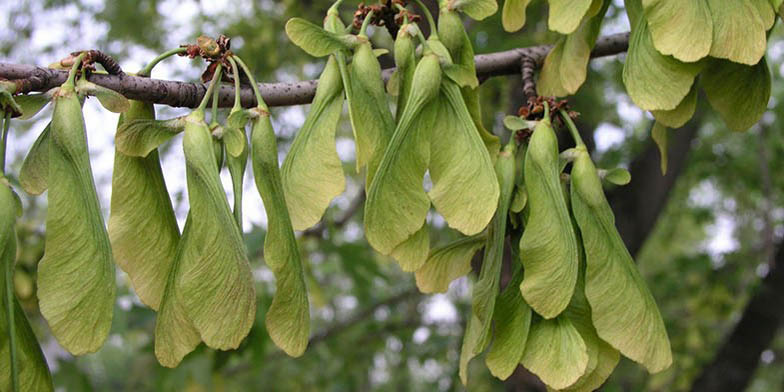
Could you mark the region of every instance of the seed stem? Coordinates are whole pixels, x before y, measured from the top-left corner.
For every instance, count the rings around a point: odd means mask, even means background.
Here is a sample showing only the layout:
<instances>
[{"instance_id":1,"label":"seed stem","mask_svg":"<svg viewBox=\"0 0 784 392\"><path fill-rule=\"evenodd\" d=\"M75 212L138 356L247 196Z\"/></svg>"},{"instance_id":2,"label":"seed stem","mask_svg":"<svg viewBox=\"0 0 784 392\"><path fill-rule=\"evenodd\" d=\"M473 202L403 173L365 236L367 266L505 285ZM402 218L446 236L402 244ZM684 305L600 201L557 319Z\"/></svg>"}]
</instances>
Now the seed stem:
<instances>
[{"instance_id":1,"label":"seed stem","mask_svg":"<svg viewBox=\"0 0 784 392\"><path fill-rule=\"evenodd\" d=\"M430 34L432 38L433 37L438 38L437 26L432 15L427 7L423 4L421 0L414 0L414 1L422 11L425 15L431 30Z\"/></svg>"},{"instance_id":2,"label":"seed stem","mask_svg":"<svg viewBox=\"0 0 784 392\"><path fill-rule=\"evenodd\" d=\"M586 147L582 139L576 126L571 118L567 112L563 110L559 110L560 115L565 122L574 140L577 147Z\"/></svg>"},{"instance_id":3,"label":"seed stem","mask_svg":"<svg viewBox=\"0 0 784 392\"><path fill-rule=\"evenodd\" d=\"M86 53L82 52L75 60L69 73L68 79L66 81L62 86L63 87L73 89L75 88L75 80L76 74L78 70L81 65Z\"/></svg>"},{"instance_id":4,"label":"seed stem","mask_svg":"<svg viewBox=\"0 0 784 392\"><path fill-rule=\"evenodd\" d=\"M9 259L5 266L5 298L7 314L7 320L9 324L8 332L9 336L11 371L12 391L20 391L18 376L18 362L16 342L14 298L13 287L14 259ZM4 176L6 146L11 114L10 112L6 112L3 118L2 135L2 144L0 147L0 176ZM17 240L13 237L12 241ZM14 258L14 255L9 256Z\"/></svg>"},{"instance_id":5,"label":"seed stem","mask_svg":"<svg viewBox=\"0 0 784 392\"><path fill-rule=\"evenodd\" d=\"M222 65L218 64L217 66L211 82L199 106L196 110L204 111L211 97L217 83L219 83L222 72Z\"/></svg>"},{"instance_id":6,"label":"seed stem","mask_svg":"<svg viewBox=\"0 0 784 392\"><path fill-rule=\"evenodd\" d=\"M242 109L241 102L241 95L240 76L238 67L237 63L234 58L230 56L228 59L230 63L232 68L232 72L234 80L235 94L235 99L234 104L232 110L234 112Z\"/></svg>"},{"instance_id":7,"label":"seed stem","mask_svg":"<svg viewBox=\"0 0 784 392\"><path fill-rule=\"evenodd\" d=\"M2 123L2 133L0 136L0 177L5 175L5 167L6 149L10 124L10 112L6 112L0 120Z\"/></svg>"},{"instance_id":8,"label":"seed stem","mask_svg":"<svg viewBox=\"0 0 784 392\"><path fill-rule=\"evenodd\" d=\"M372 10L368 12L368 13L363 21L359 34L359 36L367 37L366 31L368 26L369 25L371 20L374 15L374 11Z\"/></svg>"},{"instance_id":9,"label":"seed stem","mask_svg":"<svg viewBox=\"0 0 784 392\"><path fill-rule=\"evenodd\" d=\"M184 47L180 47L165 52L159 55L150 62L141 70L137 74L137 76L149 77L153 69L156 65L167 58L177 54L184 53L188 50Z\"/></svg>"},{"instance_id":10,"label":"seed stem","mask_svg":"<svg viewBox=\"0 0 784 392\"><path fill-rule=\"evenodd\" d=\"M261 94L255 79L250 71L249 67L245 63L239 56L233 55L232 57L237 61L242 68L249 80L252 88L256 97L258 107L259 107L268 113L269 109Z\"/></svg>"}]
</instances>

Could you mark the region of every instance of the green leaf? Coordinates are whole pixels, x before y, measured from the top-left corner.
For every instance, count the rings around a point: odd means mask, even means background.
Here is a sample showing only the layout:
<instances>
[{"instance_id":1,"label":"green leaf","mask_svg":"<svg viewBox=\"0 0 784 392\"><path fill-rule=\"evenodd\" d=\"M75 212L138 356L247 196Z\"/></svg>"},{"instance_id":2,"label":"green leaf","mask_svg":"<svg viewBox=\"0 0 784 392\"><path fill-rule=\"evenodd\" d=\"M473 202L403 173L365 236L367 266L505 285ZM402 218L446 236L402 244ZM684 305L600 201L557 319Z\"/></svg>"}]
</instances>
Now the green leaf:
<instances>
[{"instance_id":1,"label":"green leaf","mask_svg":"<svg viewBox=\"0 0 784 392\"><path fill-rule=\"evenodd\" d=\"M116 149L125 155L139 157L145 157L151 152L184 130L185 122L185 117L177 117L177 118L166 120L144 119L136 119L125 122L117 129L115 140Z\"/></svg>"},{"instance_id":2,"label":"green leaf","mask_svg":"<svg viewBox=\"0 0 784 392\"><path fill-rule=\"evenodd\" d=\"M222 187L212 145L212 137L204 120L204 111L197 110L187 116L183 141L183 147L185 155L187 187L190 205L190 216L193 227L183 250L184 254L180 265L176 282L185 313L208 347L224 350L237 348L248 333L253 323L256 309L254 285L241 233L235 223Z\"/></svg>"},{"instance_id":3,"label":"green leaf","mask_svg":"<svg viewBox=\"0 0 784 392\"><path fill-rule=\"evenodd\" d=\"M548 118L539 122L530 140L524 163L524 175L530 211L527 225L520 241L520 255L525 271L525 276L520 288L525 299L534 310L545 318L552 318L564 311L572 296L577 278L578 260L577 243L568 210L561 190L557 139Z\"/></svg>"},{"instance_id":4,"label":"green leaf","mask_svg":"<svg viewBox=\"0 0 784 392\"><path fill-rule=\"evenodd\" d=\"M584 19L573 33L561 38L545 59L539 78L538 87L540 94L547 96L564 96L574 94L585 81L590 54L598 37L603 19L610 3L602 0L593 0L591 7L587 12Z\"/></svg>"},{"instance_id":5,"label":"green leaf","mask_svg":"<svg viewBox=\"0 0 784 392\"><path fill-rule=\"evenodd\" d=\"M652 139L656 144L660 153L660 164L662 175L666 175L668 164L668 128L662 124L656 121L652 129Z\"/></svg>"},{"instance_id":6,"label":"green leaf","mask_svg":"<svg viewBox=\"0 0 784 392\"><path fill-rule=\"evenodd\" d=\"M612 184L620 186L627 185L631 180L631 176L630 172L626 169L622 168L615 168L610 170L605 171L603 179Z\"/></svg>"},{"instance_id":7,"label":"green leaf","mask_svg":"<svg viewBox=\"0 0 784 392\"><path fill-rule=\"evenodd\" d=\"M747 130L761 119L767 108L771 93L771 75L765 57L757 64L750 67L724 60L712 60L708 65L700 80L703 88L710 104L720 115L729 128L735 131L743 131Z\"/></svg>"},{"instance_id":8,"label":"green leaf","mask_svg":"<svg viewBox=\"0 0 784 392\"><path fill-rule=\"evenodd\" d=\"M435 293L445 293L448 289L450 283L456 279L465 275L471 271L471 261L476 252L484 246L485 235L474 235L476 236L465 237L445 245L432 249L424 265L416 271L415 277L417 286L421 292L426 294Z\"/></svg>"},{"instance_id":9,"label":"green leaf","mask_svg":"<svg viewBox=\"0 0 784 392\"><path fill-rule=\"evenodd\" d=\"M25 314L14 296L13 279L17 249L17 240L15 225L18 213L16 201L17 197L9 185L2 183L6 180L0 176L0 293L0 343L0 391L53 391L52 379L43 354Z\"/></svg>"},{"instance_id":10,"label":"green leaf","mask_svg":"<svg viewBox=\"0 0 784 392\"><path fill-rule=\"evenodd\" d=\"M550 30L566 35L572 33L577 29L584 17L591 7L593 0L548 0L550 9L549 10L548 26Z\"/></svg>"},{"instance_id":11,"label":"green leaf","mask_svg":"<svg viewBox=\"0 0 784 392\"><path fill-rule=\"evenodd\" d=\"M49 146L51 122L44 129L31 147L23 162L19 175L19 181L23 189L30 195L41 195L48 187L49 155Z\"/></svg>"},{"instance_id":12,"label":"green leaf","mask_svg":"<svg viewBox=\"0 0 784 392\"><path fill-rule=\"evenodd\" d=\"M195 349L201 341L201 337L186 313L182 291L177 282L181 272L181 266L185 253L185 249L191 247L189 243L192 226L190 213L184 226L181 238L175 250L175 256L165 277L165 288L162 296L155 327L155 338L154 347L155 355L161 365L171 368L177 367L184 357Z\"/></svg>"},{"instance_id":13,"label":"green leaf","mask_svg":"<svg viewBox=\"0 0 784 392\"><path fill-rule=\"evenodd\" d=\"M302 127L297 133L281 168L282 182L292 224L295 230L304 230L314 225L320 220L331 200L345 190L345 180L341 163L335 147L335 134L342 110L343 102L343 90L337 60L331 56L319 80L316 95Z\"/></svg>"},{"instance_id":14,"label":"green leaf","mask_svg":"<svg viewBox=\"0 0 784 392\"><path fill-rule=\"evenodd\" d=\"M62 88L54 100L54 112L50 127L48 209L46 223L45 254L39 263L38 272L38 294L40 310L60 344L74 356L97 351L106 339L111 325L115 293L115 270L110 243L104 224L92 176L83 117L79 100L74 92Z\"/></svg>"},{"instance_id":15,"label":"green leaf","mask_svg":"<svg viewBox=\"0 0 784 392\"><path fill-rule=\"evenodd\" d=\"M626 61L623 72L623 80L629 95L637 106L645 110L674 110L689 92L695 77L701 68L701 63L683 63L672 57L659 53L653 45L652 37L644 17L639 17L637 23L633 24ZM627 4L635 1L627 0Z\"/></svg>"},{"instance_id":16,"label":"green leaf","mask_svg":"<svg viewBox=\"0 0 784 392\"><path fill-rule=\"evenodd\" d=\"M459 375L464 385L468 384L468 365L472 358L481 353L490 342L491 334L491 329L500 283L500 276L503 258L509 204L514 186L515 172L515 162L514 155L516 148L513 142L505 148L500 154L495 166L495 171L500 190L500 196L498 200L497 211L488 230L480 275L473 288L471 314L464 334L459 363ZM520 360L518 355L515 362Z\"/></svg>"},{"instance_id":17,"label":"green leaf","mask_svg":"<svg viewBox=\"0 0 784 392\"><path fill-rule=\"evenodd\" d=\"M773 6L769 1L763 0L749 0L755 8L757 12L759 17L762 21L765 27L766 31L771 29L775 23L776 11Z\"/></svg>"},{"instance_id":18,"label":"green leaf","mask_svg":"<svg viewBox=\"0 0 784 392\"><path fill-rule=\"evenodd\" d=\"M435 54L428 54L423 57L416 69L408 101L373 180L368 190L364 220L366 237L373 248L383 254L388 255L400 244L421 228L429 210L430 202L422 186L424 175L430 160L430 135L439 112L438 94L441 82L439 59Z\"/></svg>"},{"instance_id":19,"label":"green leaf","mask_svg":"<svg viewBox=\"0 0 784 392\"><path fill-rule=\"evenodd\" d=\"M309 304L298 246L289 217L289 210L286 205L288 194L284 195L278 164L277 146L274 132L268 115L263 115L254 120L251 138L252 165L257 188L262 198L268 219L268 228L264 245L264 260L276 277L276 293L266 314L265 325L274 343L292 357L301 356L307 347L310 327Z\"/></svg>"},{"instance_id":20,"label":"green leaf","mask_svg":"<svg viewBox=\"0 0 784 392\"><path fill-rule=\"evenodd\" d=\"M644 9L645 18L648 22L654 46L662 55L671 55L680 61L693 62L703 58L709 54L713 41L713 21L710 8L707 0L692 0L688 1L676 0L642 0L642 5Z\"/></svg>"},{"instance_id":21,"label":"green leaf","mask_svg":"<svg viewBox=\"0 0 784 392\"><path fill-rule=\"evenodd\" d=\"M343 82L350 85L347 96L350 118L356 144L356 165L358 172L363 166L368 165L366 184L367 189L372 180L395 128L395 122L387 100L381 74L381 67L377 59L373 54L370 43L364 43L357 48L348 71L348 81Z\"/></svg>"},{"instance_id":22,"label":"green leaf","mask_svg":"<svg viewBox=\"0 0 784 392\"><path fill-rule=\"evenodd\" d=\"M470 116L458 86L450 80L444 79L442 83L438 119L430 146L430 163L429 168L433 186L428 194L435 208L445 219L449 226L467 235L473 235L483 230L491 219L496 209L499 195L498 183L494 174L493 164Z\"/></svg>"},{"instance_id":23,"label":"green leaf","mask_svg":"<svg viewBox=\"0 0 784 392\"><path fill-rule=\"evenodd\" d=\"M246 152L247 146L247 140L243 130L244 126L235 128L227 126L223 128L223 137L222 139L225 145L226 151L230 157L236 158Z\"/></svg>"},{"instance_id":24,"label":"green leaf","mask_svg":"<svg viewBox=\"0 0 784 392\"><path fill-rule=\"evenodd\" d=\"M711 56L749 65L757 64L765 53L767 44L766 31L767 22L760 13L760 9L754 5L755 0L728 1L724 0L706 0L710 9L713 22L713 42L710 52Z\"/></svg>"},{"instance_id":25,"label":"green leaf","mask_svg":"<svg viewBox=\"0 0 784 392\"><path fill-rule=\"evenodd\" d=\"M482 20L496 13L498 8L497 1L495 0L448 0L448 6L450 10L459 10L475 20Z\"/></svg>"},{"instance_id":26,"label":"green leaf","mask_svg":"<svg viewBox=\"0 0 784 392\"><path fill-rule=\"evenodd\" d=\"M491 158L492 163L496 159L501 147L501 143L499 137L495 135L485 128L482 119L482 112L479 99L479 88L474 88L465 87L460 90L470 115L479 134Z\"/></svg>"},{"instance_id":27,"label":"green leaf","mask_svg":"<svg viewBox=\"0 0 784 392\"><path fill-rule=\"evenodd\" d=\"M22 109L16 101L14 96L12 94L7 88L7 84L12 82L3 82L6 84L0 86L0 111L5 112L10 112L12 117L18 117L22 115Z\"/></svg>"},{"instance_id":28,"label":"green leaf","mask_svg":"<svg viewBox=\"0 0 784 392\"><path fill-rule=\"evenodd\" d=\"M20 120L26 120L32 118L51 102L55 89L53 89L45 93L37 94L20 95L15 97L15 101L19 106L22 112Z\"/></svg>"},{"instance_id":29,"label":"green leaf","mask_svg":"<svg viewBox=\"0 0 784 392\"><path fill-rule=\"evenodd\" d=\"M127 273L134 288L141 301L153 309L158 310L163 297L167 278L176 254L177 243L180 237L179 230L163 175L157 150L153 150L144 158L127 156L116 151L113 170L111 204L108 231L115 259L120 268ZM132 100L129 110L119 116L118 129L126 122L138 119L154 119L155 113L152 104Z\"/></svg>"},{"instance_id":30,"label":"green leaf","mask_svg":"<svg viewBox=\"0 0 784 392\"><path fill-rule=\"evenodd\" d=\"M530 371L535 374L548 386L555 389L561 389L566 388L575 383L584 373L588 364L588 357L586 345L578 331L568 317L562 315L554 319L540 319L532 323L521 363Z\"/></svg>"},{"instance_id":31,"label":"green leaf","mask_svg":"<svg viewBox=\"0 0 784 392\"><path fill-rule=\"evenodd\" d=\"M526 24L526 10L531 0L505 0L502 11L502 24L504 29L508 32L515 32L521 29Z\"/></svg>"},{"instance_id":32,"label":"green leaf","mask_svg":"<svg viewBox=\"0 0 784 392\"><path fill-rule=\"evenodd\" d=\"M517 269L511 280L498 298L493 315L493 320L495 327L493 343L485 358L486 364L492 375L504 381L514 372L521 360L525 349L532 317L531 309L522 297L519 288L522 278L522 270L517 263Z\"/></svg>"},{"instance_id":33,"label":"green leaf","mask_svg":"<svg viewBox=\"0 0 784 392\"><path fill-rule=\"evenodd\" d=\"M479 84L476 76L475 69L457 64L448 64L443 67L444 75L461 87L477 88Z\"/></svg>"},{"instance_id":34,"label":"green leaf","mask_svg":"<svg viewBox=\"0 0 784 392\"><path fill-rule=\"evenodd\" d=\"M571 178L572 182L571 192L572 210L582 235L586 256L585 294L591 306L593 323L599 336L632 360L641 363L652 373L666 369L672 362L669 340L661 316L654 300L615 227L613 214L606 199L596 169L585 151L574 161Z\"/></svg>"},{"instance_id":35,"label":"green leaf","mask_svg":"<svg viewBox=\"0 0 784 392\"><path fill-rule=\"evenodd\" d=\"M82 79L77 82L76 87L78 93L82 95L91 95L96 97L104 108L115 113L122 113L128 110L130 106L129 100L119 93L115 91L88 81L84 79Z\"/></svg>"},{"instance_id":36,"label":"green leaf","mask_svg":"<svg viewBox=\"0 0 784 392\"><path fill-rule=\"evenodd\" d=\"M658 122L672 128L679 128L681 127L692 118L696 110L697 100L697 83L694 83L688 94L678 105L675 109L654 111L651 112Z\"/></svg>"},{"instance_id":37,"label":"green leaf","mask_svg":"<svg viewBox=\"0 0 784 392\"><path fill-rule=\"evenodd\" d=\"M342 35L329 32L314 24L300 18L291 18L287 23L285 27L286 33L291 41L310 55L316 57L323 57L338 51L350 49L363 41L356 36L345 34Z\"/></svg>"}]
</instances>

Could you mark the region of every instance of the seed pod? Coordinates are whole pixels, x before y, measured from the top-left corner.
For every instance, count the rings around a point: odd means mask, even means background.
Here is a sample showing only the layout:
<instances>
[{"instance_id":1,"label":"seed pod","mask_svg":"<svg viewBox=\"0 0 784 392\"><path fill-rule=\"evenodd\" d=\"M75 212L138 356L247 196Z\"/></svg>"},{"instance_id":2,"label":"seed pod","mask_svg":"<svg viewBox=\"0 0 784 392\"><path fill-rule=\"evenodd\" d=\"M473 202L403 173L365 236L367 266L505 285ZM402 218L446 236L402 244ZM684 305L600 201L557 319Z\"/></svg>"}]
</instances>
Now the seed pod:
<instances>
[{"instance_id":1,"label":"seed pod","mask_svg":"<svg viewBox=\"0 0 784 392\"><path fill-rule=\"evenodd\" d=\"M468 365L471 359L482 352L489 343L491 335L491 325L500 283L500 275L503 257L508 210L514 185L515 169L515 144L513 140L500 155L495 167L495 172L499 186L501 190L498 199L497 210L489 228L484 253L483 262L479 278L474 285L473 289L471 313L464 335L461 351L459 370L461 380L465 386L468 381Z\"/></svg>"},{"instance_id":2,"label":"seed pod","mask_svg":"<svg viewBox=\"0 0 784 392\"><path fill-rule=\"evenodd\" d=\"M571 174L572 185L571 190L572 210L582 236L586 257L585 293L591 309L593 323L599 336L629 358L642 364L652 373L666 369L672 361L669 339L659 311L654 300L615 227L613 214L605 197L597 171L587 152L583 148L574 162Z\"/></svg>"},{"instance_id":3,"label":"seed pod","mask_svg":"<svg viewBox=\"0 0 784 392\"><path fill-rule=\"evenodd\" d=\"M266 314L265 326L273 342L290 356L296 357L302 355L307 346L310 328L309 306L302 265L300 259L299 250L289 217L289 210L286 206L289 194L285 194L278 165L278 156L276 138L267 112L259 110L260 114L253 122L251 137L251 158L256 186L263 200L268 219L268 228L264 245L264 260L276 277L276 293Z\"/></svg>"},{"instance_id":4,"label":"seed pod","mask_svg":"<svg viewBox=\"0 0 784 392\"><path fill-rule=\"evenodd\" d=\"M0 391L53 391L52 379L43 354L30 325L14 294L13 274L17 248L15 227L16 219L21 212L17 197L4 177L0 176L0 322L0 334L3 342L0 346Z\"/></svg>"},{"instance_id":5,"label":"seed pod","mask_svg":"<svg viewBox=\"0 0 784 392\"><path fill-rule=\"evenodd\" d=\"M187 116L183 141L186 164L186 172L192 229L183 250L183 256L176 279L178 296L182 301L186 316L190 319L203 340L209 347L224 350L237 348L251 328L256 312L255 293L251 272L241 234L234 220L220 180L213 147L213 139L205 122L203 110L196 110Z\"/></svg>"},{"instance_id":6,"label":"seed pod","mask_svg":"<svg viewBox=\"0 0 784 392\"><path fill-rule=\"evenodd\" d=\"M416 48L415 39L418 28L416 24L410 23L405 23L400 28L397 35L394 46L394 56L396 68L387 87L397 93L396 118L396 122L399 122L401 116L405 109L407 99L411 89L411 85L416 67L416 59L415 50Z\"/></svg>"},{"instance_id":7,"label":"seed pod","mask_svg":"<svg viewBox=\"0 0 784 392\"><path fill-rule=\"evenodd\" d=\"M578 256L576 240L569 213L561 191L559 158L557 140L549 119L545 117L536 127L530 141L526 154L524 165L524 176L530 214L526 228L520 242L520 254L525 272L524 280L520 286L523 296L532 308L545 318L552 318L564 311L572 296L577 278Z\"/></svg>"},{"instance_id":8,"label":"seed pod","mask_svg":"<svg viewBox=\"0 0 784 392\"><path fill-rule=\"evenodd\" d=\"M422 181L429 162L429 143L431 130L434 126L440 104L435 99L440 91L441 73L438 57L431 53L425 55L416 68L408 102L380 164L375 177L369 188L365 210L365 230L367 239L374 248L382 254L389 255L395 248L421 229L431 203L422 187ZM427 254L427 249L419 253Z\"/></svg>"},{"instance_id":9,"label":"seed pod","mask_svg":"<svg viewBox=\"0 0 784 392\"><path fill-rule=\"evenodd\" d=\"M111 325L115 293L115 272L110 243L104 224L94 184L90 165L85 128L79 99L72 83L66 82L54 97L54 112L50 127L48 211L46 225L45 253L38 267L38 294L40 310L60 344L75 356L97 351L107 336Z\"/></svg>"},{"instance_id":10,"label":"seed pod","mask_svg":"<svg viewBox=\"0 0 784 392\"><path fill-rule=\"evenodd\" d=\"M119 151L115 152L112 182L112 193L108 231L117 264L127 273L136 293L143 303L158 311L163 296L167 278L171 270L180 236L179 230L161 167L157 149L153 149L146 157L134 157L125 155ZM118 124L118 134L124 123L136 120L154 120L155 114L153 105L139 101L131 101L129 110L121 115Z\"/></svg>"},{"instance_id":11,"label":"seed pod","mask_svg":"<svg viewBox=\"0 0 784 392\"><path fill-rule=\"evenodd\" d=\"M381 67L373 51L370 43L364 43L357 47L348 72L348 81L344 81L344 85L348 85L347 92L349 112L355 139L357 155L356 160L357 170L367 164L366 189L370 185L394 130L395 123L386 98L385 90L381 75Z\"/></svg>"},{"instance_id":12,"label":"seed pod","mask_svg":"<svg viewBox=\"0 0 784 392\"><path fill-rule=\"evenodd\" d=\"M523 275L521 267L518 263L513 277L496 301L493 313L494 335L492 344L485 358L486 365L492 374L501 380L505 380L514 372L521 360L525 349L533 312L522 297L519 288Z\"/></svg>"},{"instance_id":13,"label":"seed pod","mask_svg":"<svg viewBox=\"0 0 784 392\"><path fill-rule=\"evenodd\" d=\"M248 159L249 151L248 144L245 133L244 126L239 129L227 127L225 129L224 139L226 142L226 150L228 153L226 157L226 163L232 180L233 194L233 209L235 221L242 232L242 211L243 189L243 181ZM238 140L231 143L238 142L241 147L236 155L232 154L229 142L230 138L237 138Z\"/></svg>"},{"instance_id":14,"label":"seed pod","mask_svg":"<svg viewBox=\"0 0 784 392\"><path fill-rule=\"evenodd\" d=\"M475 253L484 246L485 240L484 235L475 235L477 236L465 237L443 246L431 250L425 264L416 271L416 283L419 291L426 294L433 293L445 293L448 289L449 284L456 279L465 275L471 271L471 261Z\"/></svg>"},{"instance_id":15,"label":"seed pod","mask_svg":"<svg viewBox=\"0 0 784 392\"><path fill-rule=\"evenodd\" d=\"M335 147L335 134L342 110L343 102L343 88L340 73L336 59L331 55L319 80L315 98L303 126L297 133L281 168L282 184L293 228L297 230L304 230L316 224L321 218L332 199L344 191L345 181L342 165Z\"/></svg>"}]
</instances>

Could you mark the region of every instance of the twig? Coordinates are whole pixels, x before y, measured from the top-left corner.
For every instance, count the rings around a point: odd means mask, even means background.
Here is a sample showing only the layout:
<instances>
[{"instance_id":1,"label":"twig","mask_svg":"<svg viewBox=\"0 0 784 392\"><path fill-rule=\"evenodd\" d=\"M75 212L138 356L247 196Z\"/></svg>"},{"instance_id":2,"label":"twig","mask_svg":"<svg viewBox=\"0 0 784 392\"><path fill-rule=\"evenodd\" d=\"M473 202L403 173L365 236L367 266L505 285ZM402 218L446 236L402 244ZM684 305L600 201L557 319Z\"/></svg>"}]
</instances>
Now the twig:
<instances>
[{"instance_id":1,"label":"twig","mask_svg":"<svg viewBox=\"0 0 784 392\"><path fill-rule=\"evenodd\" d=\"M537 64L536 59L526 55L521 57L521 73L523 88L523 93L526 99L526 102L530 102L536 99L537 95L536 84L534 74Z\"/></svg>"},{"instance_id":2,"label":"twig","mask_svg":"<svg viewBox=\"0 0 784 392\"><path fill-rule=\"evenodd\" d=\"M93 74L88 77L91 82L116 91L131 99L177 107L197 107L206 90L206 85L199 83L188 83L145 78L128 75L120 76ZM475 56L477 73L481 80L494 76L519 74L521 60L524 55L536 60L536 66L540 67L552 45L541 45ZM315 93L317 82L313 80L290 83L281 83L259 84L264 100L271 106L290 106L310 103ZM8 79L32 79L28 91L46 91L62 84L67 77L67 72L28 65L0 63L0 77ZM628 32L599 38L591 56L595 58L617 54L626 51L628 47ZM232 107L234 98L234 88L229 86L223 86L220 91L219 102L220 107ZM255 107L256 103L252 90L246 87L242 89L242 107ZM391 76L393 69L388 69L383 72L385 82Z\"/></svg>"}]
</instances>

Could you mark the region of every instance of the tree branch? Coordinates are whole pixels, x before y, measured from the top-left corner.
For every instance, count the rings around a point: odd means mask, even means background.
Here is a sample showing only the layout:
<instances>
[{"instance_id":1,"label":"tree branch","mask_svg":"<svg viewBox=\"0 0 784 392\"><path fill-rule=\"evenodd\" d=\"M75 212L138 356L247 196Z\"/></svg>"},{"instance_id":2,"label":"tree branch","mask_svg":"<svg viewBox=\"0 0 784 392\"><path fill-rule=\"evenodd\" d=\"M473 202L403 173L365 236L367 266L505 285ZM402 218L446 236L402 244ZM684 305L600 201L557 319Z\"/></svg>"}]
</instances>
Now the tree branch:
<instances>
[{"instance_id":1,"label":"tree branch","mask_svg":"<svg viewBox=\"0 0 784 392\"><path fill-rule=\"evenodd\" d=\"M131 99L177 107L197 107L208 87L204 84L162 80L126 75L114 75L94 74L89 77L89 81L118 92ZM521 61L524 56L534 60L539 68L552 46L548 44L475 56L477 73L481 79L494 76L519 74ZM60 86L67 79L67 72L29 65L0 63L0 77L11 80L20 79L29 79L30 83L25 84L29 90L22 93L37 91L42 92ZM265 100L269 106L291 106L311 103L317 84L315 79L293 83L260 83L260 89ZM628 33L620 33L599 38L591 56L595 58L617 54L626 51L628 47ZM232 107L234 98L234 89L230 86L222 86L220 90L219 106L224 107ZM249 87L243 87L241 94L243 108L256 106L254 94ZM391 76L393 69L386 69L383 73L385 81Z\"/></svg>"}]
</instances>

